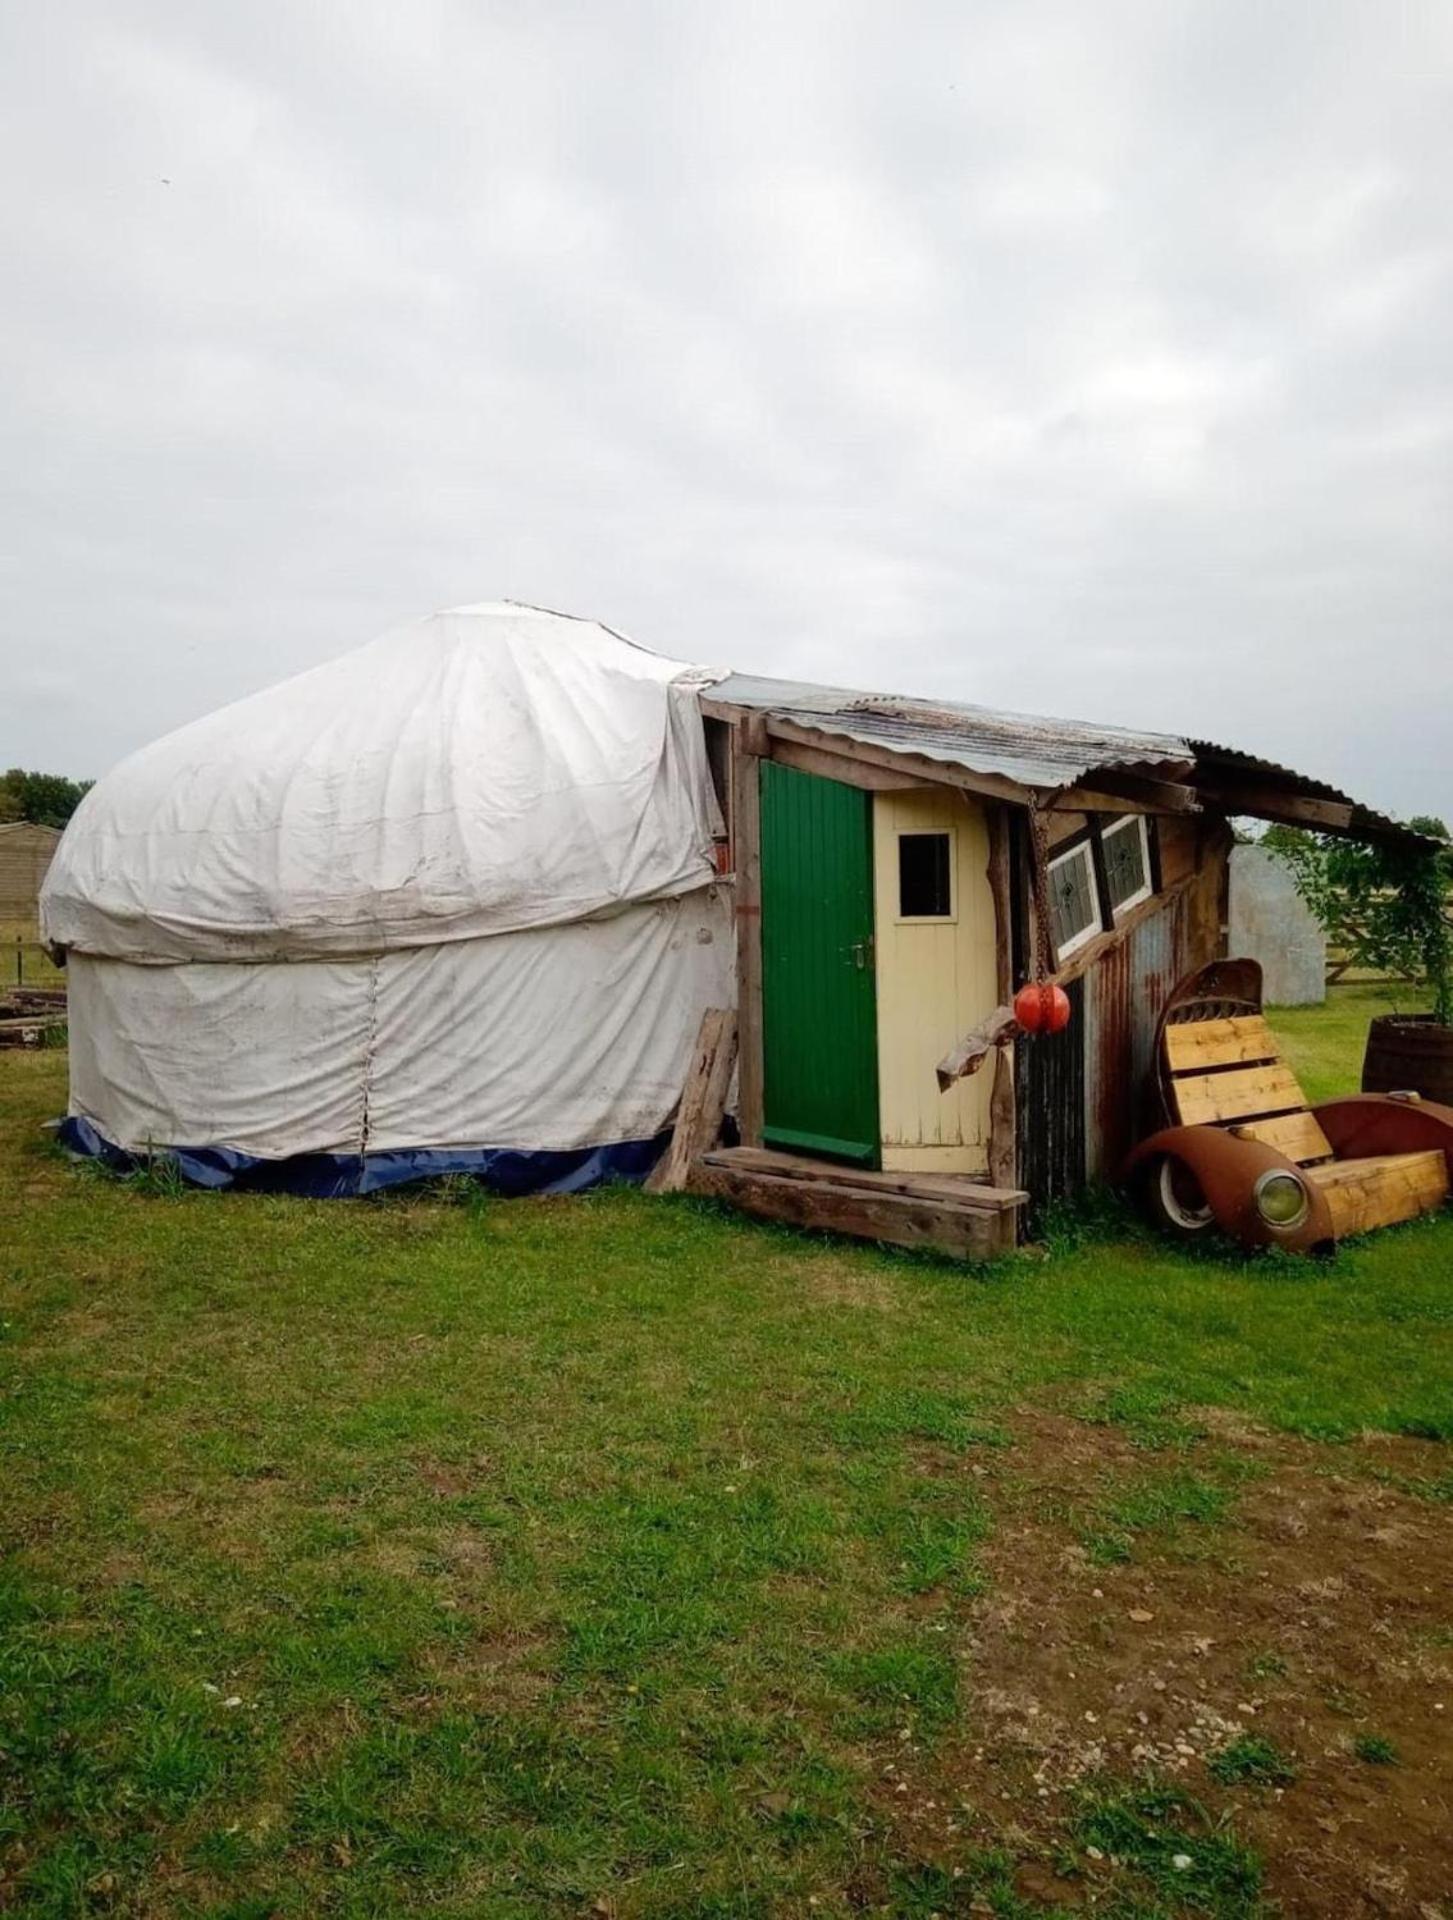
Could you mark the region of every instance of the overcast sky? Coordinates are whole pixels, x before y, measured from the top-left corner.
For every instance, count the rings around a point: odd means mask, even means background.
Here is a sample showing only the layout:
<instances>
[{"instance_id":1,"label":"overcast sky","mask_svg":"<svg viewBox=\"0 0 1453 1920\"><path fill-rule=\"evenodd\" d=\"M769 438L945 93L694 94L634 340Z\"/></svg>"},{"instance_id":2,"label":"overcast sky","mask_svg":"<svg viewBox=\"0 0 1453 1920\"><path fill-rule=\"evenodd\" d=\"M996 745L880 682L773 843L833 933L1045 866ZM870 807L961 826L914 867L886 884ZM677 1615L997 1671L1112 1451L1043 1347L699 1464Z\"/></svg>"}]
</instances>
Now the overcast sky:
<instances>
[{"instance_id":1,"label":"overcast sky","mask_svg":"<svg viewBox=\"0 0 1453 1920\"><path fill-rule=\"evenodd\" d=\"M1445 0L954 4L359 0L11 0L0 6L0 760L89 775L181 721L443 604L512 596L598 617L662 651L714 664L1199 733L1272 755L1397 812L1453 812L1453 7Z\"/></svg>"}]
</instances>

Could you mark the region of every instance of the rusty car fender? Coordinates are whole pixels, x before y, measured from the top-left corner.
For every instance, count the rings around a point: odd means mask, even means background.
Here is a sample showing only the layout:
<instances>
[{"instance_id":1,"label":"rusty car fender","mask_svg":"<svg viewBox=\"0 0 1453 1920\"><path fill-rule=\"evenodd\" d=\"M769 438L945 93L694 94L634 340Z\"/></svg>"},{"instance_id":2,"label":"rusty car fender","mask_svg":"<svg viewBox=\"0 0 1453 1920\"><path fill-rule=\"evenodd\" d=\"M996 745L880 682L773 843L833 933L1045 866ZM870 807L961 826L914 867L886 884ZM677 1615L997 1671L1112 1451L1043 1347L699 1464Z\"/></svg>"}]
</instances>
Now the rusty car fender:
<instances>
[{"instance_id":1,"label":"rusty car fender","mask_svg":"<svg viewBox=\"0 0 1453 1920\"><path fill-rule=\"evenodd\" d=\"M1449 1170L1453 1177L1453 1107L1430 1101L1404 1099L1389 1094L1362 1094L1334 1100L1312 1110L1338 1160L1429 1150L1443 1150Z\"/></svg>"},{"instance_id":2,"label":"rusty car fender","mask_svg":"<svg viewBox=\"0 0 1453 1920\"><path fill-rule=\"evenodd\" d=\"M1304 1251L1335 1240L1333 1225L1325 1197L1290 1158L1267 1143L1238 1137L1208 1124L1165 1128L1142 1142L1127 1159L1121 1174L1123 1184L1132 1184L1164 1156L1180 1160L1197 1179L1220 1230L1247 1247L1274 1245L1293 1251ZM1308 1214L1297 1229L1278 1231L1262 1218L1255 1204L1254 1189L1259 1176L1274 1169L1295 1175L1307 1190Z\"/></svg>"}]
</instances>

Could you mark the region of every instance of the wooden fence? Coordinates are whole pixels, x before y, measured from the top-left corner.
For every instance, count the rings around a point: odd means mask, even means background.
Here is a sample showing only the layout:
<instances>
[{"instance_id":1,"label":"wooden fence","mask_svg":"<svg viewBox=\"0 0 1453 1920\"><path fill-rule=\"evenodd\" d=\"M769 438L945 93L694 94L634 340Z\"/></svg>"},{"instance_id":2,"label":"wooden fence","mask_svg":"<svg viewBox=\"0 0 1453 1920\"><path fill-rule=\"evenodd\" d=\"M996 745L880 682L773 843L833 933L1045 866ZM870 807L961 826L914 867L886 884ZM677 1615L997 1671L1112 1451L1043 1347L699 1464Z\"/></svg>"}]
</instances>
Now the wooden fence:
<instances>
[{"instance_id":1,"label":"wooden fence","mask_svg":"<svg viewBox=\"0 0 1453 1920\"><path fill-rule=\"evenodd\" d=\"M1415 982L1419 976L1407 969L1376 969L1364 965L1357 960L1355 944L1358 935L1364 931L1364 922L1351 915L1343 915L1348 938L1340 939L1328 934L1326 986L1368 984L1386 981ZM1444 917L1453 930L1453 889L1445 900Z\"/></svg>"},{"instance_id":2,"label":"wooden fence","mask_svg":"<svg viewBox=\"0 0 1453 1920\"><path fill-rule=\"evenodd\" d=\"M0 946L0 993L10 987L65 988L66 978L64 971L53 964L48 950L33 933L8 932Z\"/></svg>"}]
</instances>

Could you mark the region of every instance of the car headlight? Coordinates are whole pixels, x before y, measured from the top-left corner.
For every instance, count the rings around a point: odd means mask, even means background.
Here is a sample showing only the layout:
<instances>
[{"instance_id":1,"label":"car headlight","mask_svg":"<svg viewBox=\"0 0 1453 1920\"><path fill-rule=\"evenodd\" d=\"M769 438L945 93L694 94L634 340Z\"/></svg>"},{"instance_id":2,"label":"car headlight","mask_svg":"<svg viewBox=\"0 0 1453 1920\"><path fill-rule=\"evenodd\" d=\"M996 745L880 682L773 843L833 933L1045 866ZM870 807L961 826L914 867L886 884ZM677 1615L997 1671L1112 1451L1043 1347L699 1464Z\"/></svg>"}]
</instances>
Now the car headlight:
<instances>
[{"instance_id":1,"label":"car headlight","mask_svg":"<svg viewBox=\"0 0 1453 1920\"><path fill-rule=\"evenodd\" d=\"M1285 1231L1294 1230L1302 1224L1309 1210L1309 1196L1299 1177L1285 1170L1273 1169L1261 1174L1254 1187L1255 1204L1263 1220L1273 1228Z\"/></svg>"}]
</instances>

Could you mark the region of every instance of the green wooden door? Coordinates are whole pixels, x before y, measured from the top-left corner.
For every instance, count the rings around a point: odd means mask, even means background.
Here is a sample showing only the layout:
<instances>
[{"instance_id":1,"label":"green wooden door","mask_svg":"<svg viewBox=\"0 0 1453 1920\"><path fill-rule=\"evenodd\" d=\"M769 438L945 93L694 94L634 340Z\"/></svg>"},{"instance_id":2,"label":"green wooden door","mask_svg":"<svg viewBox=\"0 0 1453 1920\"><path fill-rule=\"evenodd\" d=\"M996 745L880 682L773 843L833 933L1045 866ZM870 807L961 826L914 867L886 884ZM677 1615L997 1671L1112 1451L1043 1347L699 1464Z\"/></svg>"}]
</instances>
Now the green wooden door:
<instances>
[{"instance_id":1,"label":"green wooden door","mask_svg":"<svg viewBox=\"0 0 1453 1920\"><path fill-rule=\"evenodd\" d=\"M877 1165L879 1157L876 1010L873 965L872 795L851 786L761 761L762 1006L764 1061L764 1137L768 1144Z\"/></svg>"}]
</instances>

